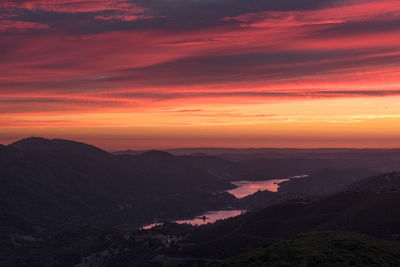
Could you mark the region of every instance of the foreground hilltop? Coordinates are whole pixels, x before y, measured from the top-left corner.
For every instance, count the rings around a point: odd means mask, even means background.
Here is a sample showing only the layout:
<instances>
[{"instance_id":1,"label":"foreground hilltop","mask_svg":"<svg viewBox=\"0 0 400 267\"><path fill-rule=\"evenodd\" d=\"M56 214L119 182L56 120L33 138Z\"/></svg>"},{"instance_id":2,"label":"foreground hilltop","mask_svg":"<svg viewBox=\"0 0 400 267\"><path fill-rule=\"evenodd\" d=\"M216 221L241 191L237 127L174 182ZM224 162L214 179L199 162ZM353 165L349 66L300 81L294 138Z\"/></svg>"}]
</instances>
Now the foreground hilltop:
<instances>
[{"instance_id":1,"label":"foreground hilltop","mask_svg":"<svg viewBox=\"0 0 400 267\"><path fill-rule=\"evenodd\" d=\"M288 239L276 243L264 248L260 248L228 260L224 263L220 265L221 267L236 266L252 266L256 267L267 266L333 266L357 266L361 267L368 266L400 266L400 247L399 243L379 240L360 234L344 232L314 232L316 233L300 234Z\"/></svg>"}]
</instances>

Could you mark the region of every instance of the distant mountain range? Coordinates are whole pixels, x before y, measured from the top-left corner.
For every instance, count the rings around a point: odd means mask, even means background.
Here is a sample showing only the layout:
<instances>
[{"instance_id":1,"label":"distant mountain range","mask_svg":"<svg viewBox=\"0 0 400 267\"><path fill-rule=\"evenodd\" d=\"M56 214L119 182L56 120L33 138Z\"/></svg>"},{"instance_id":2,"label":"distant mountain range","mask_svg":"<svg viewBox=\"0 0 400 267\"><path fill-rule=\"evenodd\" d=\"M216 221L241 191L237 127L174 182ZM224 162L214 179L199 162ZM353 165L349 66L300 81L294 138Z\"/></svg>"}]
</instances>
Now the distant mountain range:
<instances>
[{"instance_id":1,"label":"distant mountain range","mask_svg":"<svg viewBox=\"0 0 400 267\"><path fill-rule=\"evenodd\" d=\"M358 169L356 168L368 169L375 172L384 173L395 171L400 171L400 149L366 149L334 148L308 149L282 148L252 148L246 149L224 148L182 148L180 149L170 149L165 151L171 154L177 156L206 157L212 156L215 158L221 158L235 163L252 162L258 162L268 167L269 171L277 168L276 164L277 162L288 169L294 167L303 171L308 174L315 171L325 168L340 169ZM139 154L145 151L139 151L128 150L124 151L114 152L116 154ZM277 172L278 176L282 173ZM298 175L299 173L293 174Z\"/></svg>"}]
</instances>

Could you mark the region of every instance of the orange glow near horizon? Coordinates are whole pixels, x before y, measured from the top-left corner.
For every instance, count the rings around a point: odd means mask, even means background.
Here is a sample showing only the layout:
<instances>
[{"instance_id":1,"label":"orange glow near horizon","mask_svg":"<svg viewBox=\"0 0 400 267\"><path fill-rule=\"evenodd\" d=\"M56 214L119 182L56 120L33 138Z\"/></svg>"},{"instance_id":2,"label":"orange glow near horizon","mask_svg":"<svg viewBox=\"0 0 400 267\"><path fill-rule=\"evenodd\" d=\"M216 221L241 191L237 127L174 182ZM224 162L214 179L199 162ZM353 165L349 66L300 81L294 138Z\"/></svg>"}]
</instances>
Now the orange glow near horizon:
<instances>
[{"instance_id":1,"label":"orange glow near horizon","mask_svg":"<svg viewBox=\"0 0 400 267\"><path fill-rule=\"evenodd\" d=\"M207 3L188 3L182 0L159 6L141 1L74 1L60 0L48 5L47 1L7 0L0 5L0 143L6 144L28 136L75 139L93 144L108 150L190 147L377 147L393 148L400 147L400 4L394 0L310 1L309 7L285 3L269 6L268 2L255 4L250 9L238 2L236 8L221 9L219 16L201 12L229 4L224 0Z\"/></svg>"}]
</instances>

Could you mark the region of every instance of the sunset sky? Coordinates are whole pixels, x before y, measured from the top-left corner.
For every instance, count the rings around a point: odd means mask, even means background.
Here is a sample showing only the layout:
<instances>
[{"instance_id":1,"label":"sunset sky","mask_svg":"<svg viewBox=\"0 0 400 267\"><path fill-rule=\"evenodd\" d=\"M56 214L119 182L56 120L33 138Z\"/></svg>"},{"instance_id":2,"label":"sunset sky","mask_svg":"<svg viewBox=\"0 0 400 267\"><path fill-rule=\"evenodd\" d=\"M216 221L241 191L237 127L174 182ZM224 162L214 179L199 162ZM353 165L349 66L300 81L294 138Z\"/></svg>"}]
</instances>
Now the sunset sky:
<instances>
[{"instance_id":1,"label":"sunset sky","mask_svg":"<svg viewBox=\"0 0 400 267\"><path fill-rule=\"evenodd\" d=\"M390 0L140 0L0 0L0 144L6 144L21 138L31 136L72 139L87 142L109 150L188 147L400 147L400 0Z\"/></svg>"}]
</instances>

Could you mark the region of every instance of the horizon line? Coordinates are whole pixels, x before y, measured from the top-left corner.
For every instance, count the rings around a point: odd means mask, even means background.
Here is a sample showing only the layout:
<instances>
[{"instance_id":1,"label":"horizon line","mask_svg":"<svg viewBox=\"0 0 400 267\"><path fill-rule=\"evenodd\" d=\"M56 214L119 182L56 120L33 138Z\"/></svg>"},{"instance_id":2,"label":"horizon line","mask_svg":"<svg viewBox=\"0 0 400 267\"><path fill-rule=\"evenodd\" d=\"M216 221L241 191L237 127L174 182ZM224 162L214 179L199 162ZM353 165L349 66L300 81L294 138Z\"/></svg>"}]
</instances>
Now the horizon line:
<instances>
[{"instance_id":1,"label":"horizon line","mask_svg":"<svg viewBox=\"0 0 400 267\"><path fill-rule=\"evenodd\" d=\"M48 138L40 136L27 136L29 137L20 138L14 141L7 143L1 143L0 145L7 146L19 141L31 138L39 138L49 140L64 140L76 142L94 146L110 153L124 152L129 151L139 152L144 151L162 151L185 150L247 150L400 150L400 147L352 147L348 146L338 147L279 147L281 146L273 147L225 147L211 146L189 147L181 147L161 148L153 147L138 149L133 148L115 149L105 149L100 145L96 145L91 142L88 142L80 140L67 138Z\"/></svg>"}]
</instances>

